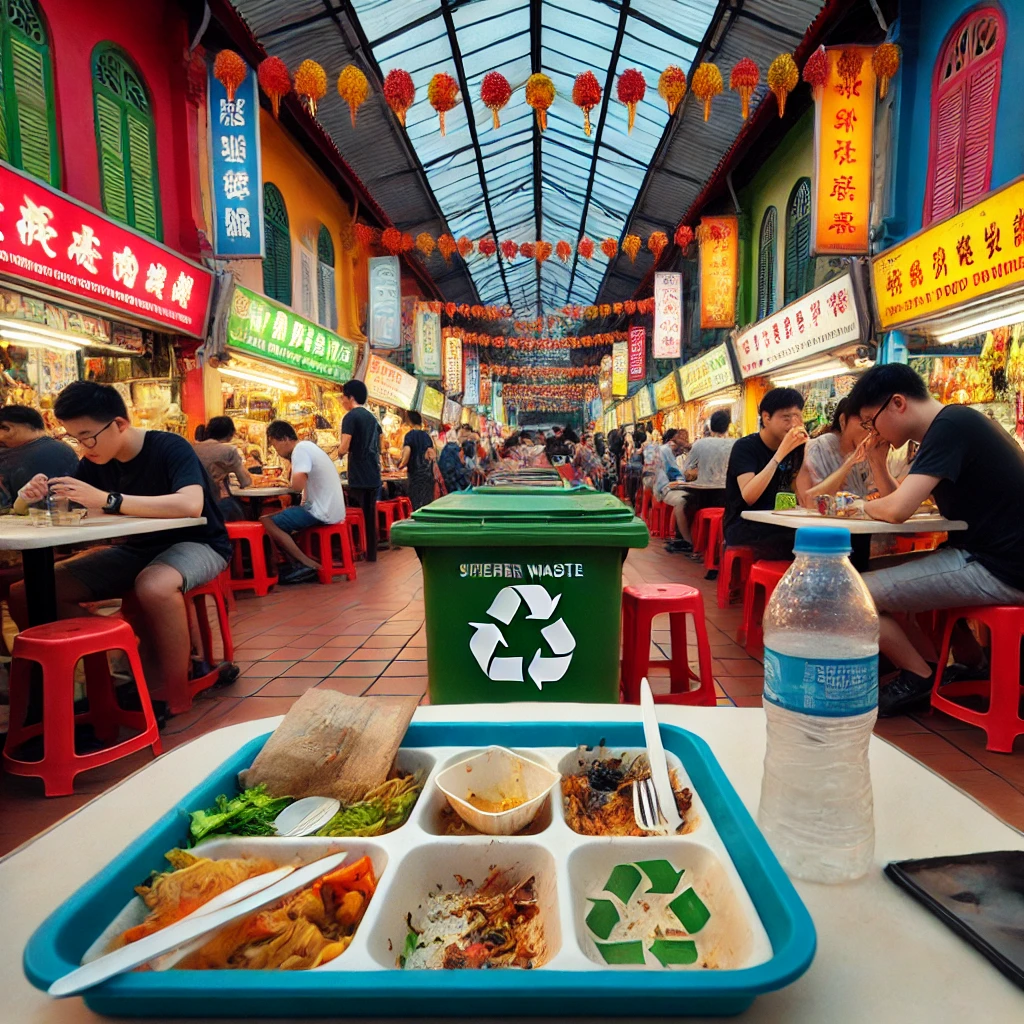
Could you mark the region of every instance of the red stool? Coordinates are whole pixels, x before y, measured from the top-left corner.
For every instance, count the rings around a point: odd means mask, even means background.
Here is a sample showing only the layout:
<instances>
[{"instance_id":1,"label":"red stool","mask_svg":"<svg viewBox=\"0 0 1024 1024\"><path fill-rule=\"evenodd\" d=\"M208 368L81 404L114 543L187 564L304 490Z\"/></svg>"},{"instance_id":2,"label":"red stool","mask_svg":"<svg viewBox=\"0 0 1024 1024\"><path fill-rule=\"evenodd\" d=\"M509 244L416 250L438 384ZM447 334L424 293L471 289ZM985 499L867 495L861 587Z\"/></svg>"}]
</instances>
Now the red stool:
<instances>
[{"instance_id":1,"label":"red stool","mask_svg":"<svg viewBox=\"0 0 1024 1024\"><path fill-rule=\"evenodd\" d=\"M641 679L648 674L653 617L668 612L671 632L670 694L654 696L657 703L715 706L717 702L712 670L711 652L706 629L702 596L696 588L678 584L665 584L623 588L623 648L622 687L623 701L638 704ZM692 672L688 665L686 623L687 614L693 617L698 646L699 675ZM690 679L700 680L698 689L689 689Z\"/></svg>"},{"instance_id":2,"label":"red stool","mask_svg":"<svg viewBox=\"0 0 1024 1024\"><path fill-rule=\"evenodd\" d=\"M707 507L698 509L694 517L692 531L694 554L704 553L708 548L708 543L712 528L712 521L717 519L719 523L717 534L721 537L721 524L724 514L724 508Z\"/></svg>"},{"instance_id":3,"label":"red stool","mask_svg":"<svg viewBox=\"0 0 1024 1024\"><path fill-rule=\"evenodd\" d=\"M1012 754L1015 738L1024 734L1024 720L1020 716L1020 703L1024 690L1020 683L1020 646L1024 631L1024 608L1016 606L982 606L947 610L936 677L931 696L931 706L959 720L979 727L986 732L986 750ZM989 680L967 681L941 686L942 673L948 659L952 632L956 622L962 619L972 619L987 626L991 636L991 667ZM988 709L980 712L965 707L948 698L969 695L988 695Z\"/></svg>"},{"instance_id":4,"label":"red stool","mask_svg":"<svg viewBox=\"0 0 1024 1024\"><path fill-rule=\"evenodd\" d=\"M196 695L220 681L222 664L232 662L234 657L233 642L223 584L220 577L207 583L194 588L184 594L185 602L190 602L197 619L202 646L201 659L212 668L201 676L187 678L183 686L175 687L174 692L159 696L165 697L170 714L180 714L189 710ZM216 656L207 605L207 597L213 602L221 638L221 658Z\"/></svg>"},{"instance_id":5,"label":"red stool","mask_svg":"<svg viewBox=\"0 0 1024 1024\"><path fill-rule=\"evenodd\" d=\"M704 567L707 572L719 570L721 562L722 549L724 545L724 508L721 515L709 517L706 544L704 551Z\"/></svg>"},{"instance_id":6,"label":"red stool","mask_svg":"<svg viewBox=\"0 0 1024 1024\"><path fill-rule=\"evenodd\" d=\"M312 527L300 531L297 540L298 545L303 552L320 563L319 580L320 584L330 584L334 576L343 575L350 580L356 580L356 571L353 553L352 531L348 523L344 521L337 524ZM340 564L334 561L333 537L338 539Z\"/></svg>"},{"instance_id":7,"label":"red stool","mask_svg":"<svg viewBox=\"0 0 1024 1024\"><path fill-rule=\"evenodd\" d=\"M270 542L262 523L246 521L226 522L226 528L233 545L233 554L230 572L229 586L232 591L253 590L257 596L266 596L272 586L277 585L278 579L276 572L272 573L269 567L273 565L273 557ZM243 563L243 546L247 544L251 568L251 575L245 577Z\"/></svg>"},{"instance_id":8,"label":"red stool","mask_svg":"<svg viewBox=\"0 0 1024 1024\"><path fill-rule=\"evenodd\" d=\"M29 628L15 638L10 678L10 726L3 754L3 765L10 774L43 778L46 796L72 795L77 773L110 763L149 746L157 757L163 750L138 652L138 642L130 625L124 619L95 616L69 619ZM136 684L142 711L127 711L118 705L106 658L109 649L126 653ZM137 735L99 751L81 755L75 753L75 724L90 723L100 741L116 741L121 726L140 730ZM29 726L23 725L28 706L32 661L41 666L43 683L43 721ZM74 711L74 672L78 661L84 658L88 711L77 716ZM17 757L17 747L38 736L43 736L43 757L29 762Z\"/></svg>"},{"instance_id":9,"label":"red stool","mask_svg":"<svg viewBox=\"0 0 1024 1024\"><path fill-rule=\"evenodd\" d=\"M651 527L650 516L650 512L651 492L646 488L640 487L637 491L637 515L648 525L649 531Z\"/></svg>"},{"instance_id":10,"label":"red stool","mask_svg":"<svg viewBox=\"0 0 1024 1024\"><path fill-rule=\"evenodd\" d=\"M753 563L748 574L744 594L743 622L739 629L737 639L749 654L756 655L763 647L762 619L764 611L771 596L779 582L792 563L788 561L759 560Z\"/></svg>"},{"instance_id":11,"label":"red stool","mask_svg":"<svg viewBox=\"0 0 1024 1024\"><path fill-rule=\"evenodd\" d=\"M407 519L412 516L413 510L411 499L406 496L399 496L397 499L401 519Z\"/></svg>"},{"instance_id":12,"label":"red stool","mask_svg":"<svg viewBox=\"0 0 1024 1024\"><path fill-rule=\"evenodd\" d=\"M717 594L717 603L720 608L728 608L736 598L743 594L747 578L754 561L754 553L752 548L743 546L724 547L720 557L721 565L718 579Z\"/></svg>"},{"instance_id":13,"label":"red stool","mask_svg":"<svg viewBox=\"0 0 1024 1024\"><path fill-rule=\"evenodd\" d=\"M345 522L348 526L352 537L353 551L355 558L365 554L367 546L365 517L362 508L347 506Z\"/></svg>"},{"instance_id":14,"label":"red stool","mask_svg":"<svg viewBox=\"0 0 1024 1024\"><path fill-rule=\"evenodd\" d=\"M378 536L380 541L390 543L390 527L401 518L399 502L395 500L385 500L377 503L378 527Z\"/></svg>"}]
</instances>

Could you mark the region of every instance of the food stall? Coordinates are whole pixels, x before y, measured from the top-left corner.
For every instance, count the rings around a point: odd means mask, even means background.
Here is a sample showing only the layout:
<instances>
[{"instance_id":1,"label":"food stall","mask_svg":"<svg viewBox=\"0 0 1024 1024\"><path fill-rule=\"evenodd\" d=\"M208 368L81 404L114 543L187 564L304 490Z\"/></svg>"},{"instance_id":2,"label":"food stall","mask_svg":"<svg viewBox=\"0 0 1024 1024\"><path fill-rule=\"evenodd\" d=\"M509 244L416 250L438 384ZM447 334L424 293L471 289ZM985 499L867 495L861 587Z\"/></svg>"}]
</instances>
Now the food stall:
<instances>
[{"instance_id":1,"label":"food stall","mask_svg":"<svg viewBox=\"0 0 1024 1024\"><path fill-rule=\"evenodd\" d=\"M744 426L742 389L737 381L728 345L723 343L710 349L694 359L682 365L678 370L680 389L683 401L683 425L689 432L691 439L695 440L702 436L712 414L720 409L728 410L731 417L730 432L738 437Z\"/></svg>"},{"instance_id":2,"label":"food stall","mask_svg":"<svg viewBox=\"0 0 1024 1024\"><path fill-rule=\"evenodd\" d=\"M674 370L669 374L653 384L654 402L659 418L656 422L662 434L669 428L679 429L685 427L684 416L684 411L681 404L681 397L677 372Z\"/></svg>"},{"instance_id":3,"label":"food stall","mask_svg":"<svg viewBox=\"0 0 1024 1024\"><path fill-rule=\"evenodd\" d=\"M382 456L384 473L395 473L401 457L402 440L408 427L404 413L417 408L417 399L420 383L416 378L377 355L371 353L364 380L368 393L367 407L381 422L385 443Z\"/></svg>"}]
</instances>

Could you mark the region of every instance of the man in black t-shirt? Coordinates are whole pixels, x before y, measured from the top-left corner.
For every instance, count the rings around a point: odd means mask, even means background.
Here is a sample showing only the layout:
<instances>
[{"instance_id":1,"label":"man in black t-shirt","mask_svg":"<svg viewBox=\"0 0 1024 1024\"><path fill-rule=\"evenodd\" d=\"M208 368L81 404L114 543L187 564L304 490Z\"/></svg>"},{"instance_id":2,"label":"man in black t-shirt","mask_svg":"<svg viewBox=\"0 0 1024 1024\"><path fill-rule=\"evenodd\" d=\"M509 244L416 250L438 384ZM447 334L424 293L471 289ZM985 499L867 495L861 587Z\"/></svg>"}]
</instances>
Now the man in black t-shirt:
<instances>
[{"instance_id":1,"label":"man in black t-shirt","mask_svg":"<svg viewBox=\"0 0 1024 1024\"><path fill-rule=\"evenodd\" d=\"M765 394L759 406L760 430L736 441L731 450L726 477L725 510L723 524L726 545L753 547L757 559L781 559L791 557L795 532L791 529L742 519L743 511L772 511L778 492L791 491L803 458L803 446L808 438L803 422L803 396L793 388L774 388Z\"/></svg>"},{"instance_id":2,"label":"man in black t-shirt","mask_svg":"<svg viewBox=\"0 0 1024 1024\"><path fill-rule=\"evenodd\" d=\"M58 564L55 573L60 617L83 616L83 603L117 597L128 598L126 609L142 641L141 649L148 687L155 696L166 698L169 686L188 678L191 644L183 592L215 579L226 567L232 553L214 486L189 442L176 434L131 427L123 399L114 387L90 382L75 382L60 392L53 411L83 455L74 476L35 476L22 490L14 511L24 512L28 503L45 499L50 492L87 508L90 516L106 514L168 519L205 517L206 523L180 529L128 536L124 542L107 548L92 549ZM11 588L11 610L22 629L27 625L23 583Z\"/></svg>"},{"instance_id":3,"label":"man in black t-shirt","mask_svg":"<svg viewBox=\"0 0 1024 1024\"><path fill-rule=\"evenodd\" d=\"M42 417L38 411L27 406L11 405L0 408L0 507L7 508L13 506L19 491L34 476L41 473L50 476L73 474L78 464L78 458L71 446L47 435Z\"/></svg>"},{"instance_id":4,"label":"man in black t-shirt","mask_svg":"<svg viewBox=\"0 0 1024 1024\"><path fill-rule=\"evenodd\" d=\"M965 531L949 531L948 546L927 556L894 567L865 574L864 579L881 614L880 650L901 672L880 691L880 714L893 714L927 702L935 674L934 651L919 651L889 613L912 613L963 606L1024 604L1024 454L1007 432L983 414L966 406L944 406L930 395L923 380L908 365L893 364L874 367L862 376L848 398L848 415L859 417L864 428L898 448L911 440L921 444L908 475L893 493L864 505L866 513L874 519L892 523L906 522L931 494L944 518L967 522Z\"/></svg>"},{"instance_id":5,"label":"man in black t-shirt","mask_svg":"<svg viewBox=\"0 0 1024 1024\"><path fill-rule=\"evenodd\" d=\"M366 560L373 563L377 557L377 519L376 504L382 481L380 459L382 429L378 421L365 407L368 394L366 386L362 381L350 380L343 385L342 405L347 410L341 425L339 456L348 456L348 485L350 504L362 509L365 521L366 537Z\"/></svg>"}]
</instances>

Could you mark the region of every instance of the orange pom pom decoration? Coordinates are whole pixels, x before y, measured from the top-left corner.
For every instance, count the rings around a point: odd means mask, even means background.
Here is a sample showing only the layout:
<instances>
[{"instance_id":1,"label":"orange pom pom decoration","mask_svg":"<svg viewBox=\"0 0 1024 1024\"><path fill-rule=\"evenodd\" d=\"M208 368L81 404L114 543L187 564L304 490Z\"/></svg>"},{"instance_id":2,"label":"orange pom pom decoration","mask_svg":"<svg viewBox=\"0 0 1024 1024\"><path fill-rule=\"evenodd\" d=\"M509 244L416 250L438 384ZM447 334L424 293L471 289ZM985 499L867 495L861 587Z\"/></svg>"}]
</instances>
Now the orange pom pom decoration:
<instances>
[{"instance_id":1,"label":"orange pom pom decoration","mask_svg":"<svg viewBox=\"0 0 1024 1024\"><path fill-rule=\"evenodd\" d=\"M620 102L627 106L628 114L628 132L632 131L634 124L637 105L643 100L646 90L646 82L642 73L633 67L625 70L620 76L617 83L617 95Z\"/></svg>"},{"instance_id":2,"label":"orange pom pom decoration","mask_svg":"<svg viewBox=\"0 0 1024 1024\"><path fill-rule=\"evenodd\" d=\"M411 234L403 233L400 240L400 248L402 253L410 252L415 246L415 240Z\"/></svg>"},{"instance_id":3,"label":"orange pom pom decoration","mask_svg":"<svg viewBox=\"0 0 1024 1024\"><path fill-rule=\"evenodd\" d=\"M593 72L588 70L578 75L575 80L572 92L572 101L584 112L584 131L588 137L591 133L590 111L600 103L602 92L601 86Z\"/></svg>"},{"instance_id":4,"label":"orange pom pom decoration","mask_svg":"<svg viewBox=\"0 0 1024 1024\"><path fill-rule=\"evenodd\" d=\"M496 242L490 237L486 237L479 240L477 244L477 249L480 254L486 258L489 258L495 254L497 250Z\"/></svg>"},{"instance_id":5,"label":"orange pom pom decoration","mask_svg":"<svg viewBox=\"0 0 1024 1024\"><path fill-rule=\"evenodd\" d=\"M248 67L240 55L232 50L226 49L219 52L214 61L213 70L214 76L226 89L228 101L233 103L237 89L244 82L248 72Z\"/></svg>"},{"instance_id":6,"label":"orange pom pom decoration","mask_svg":"<svg viewBox=\"0 0 1024 1024\"><path fill-rule=\"evenodd\" d=\"M782 54L774 59L768 70L767 81L769 87L776 97L778 103L780 119L784 114L785 105L788 94L799 84L799 71L791 54Z\"/></svg>"},{"instance_id":7,"label":"orange pom pom decoration","mask_svg":"<svg viewBox=\"0 0 1024 1024\"><path fill-rule=\"evenodd\" d=\"M588 261L592 258L595 249L593 241L587 237L584 237L578 242L577 249L578 254Z\"/></svg>"},{"instance_id":8,"label":"orange pom pom decoration","mask_svg":"<svg viewBox=\"0 0 1024 1024\"><path fill-rule=\"evenodd\" d=\"M567 264L572 255L572 246L566 240L560 240L555 247L555 252L559 259L565 264Z\"/></svg>"},{"instance_id":9,"label":"orange pom pom decoration","mask_svg":"<svg viewBox=\"0 0 1024 1024\"><path fill-rule=\"evenodd\" d=\"M674 234L674 242L681 250L685 251L692 243L694 239L694 230L688 225L684 224L680 224L677 228Z\"/></svg>"},{"instance_id":10,"label":"orange pom pom decoration","mask_svg":"<svg viewBox=\"0 0 1024 1024\"><path fill-rule=\"evenodd\" d=\"M350 111L352 126L355 127L357 110L368 97L369 85L365 74L355 64L349 64L341 71L337 83L337 89L339 94L349 107Z\"/></svg>"},{"instance_id":11,"label":"orange pom pom decoration","mask_svg":"<svg viewBox=\"0 0 1024 1024\"><path fill-rule=\"evenodd\" d=\"M828 81L829 73L829 63L827 54L823 45L817 48L805 64L802 76L804 81L810 85L814 99L819 100Z\"/></svg>"},{"instance_id":12,"label":"orange pom pom decoration","mask_svg":"<svg viewBox=\"0 0 1024 1024\"><path fill-rule=\"evenodd\" d=\"M537 241L535 255L538 263L543 263L549 258L553 250L552 243L545 241Z\"/></svg>"},{"instance_id":13,"label":"orange pom pom decoration","mask_svg":"<svg viewBox=\"0 0 1024 1024\"><path fill-rule=\"evenodd\" d=\"M500 247L503 257L508 261L513 261L519 252L519 245L512 240L508 239L501 242Z\"/></svg>"},{"instance_id":14,"label":"orange pom pom decoration","mask_svg":"<svg viewBox=\"0 0 1024 1024\"><path fill-rule=\"evenodd\" d=\"M609 260L615 258L618 250L618 246L617 242L614 238L608 237L601 242L601 251L607 256Z\"/></svg>"},{"instance_id":15,"label":"orange pom pom decoration","mask_svg":"<svg viewBox=\"0 0 1024 1024\"><path fill-rule=\"evenodd\" d=\"M703 62L694 72L691 82L691 92L704 103L704 121L707 122L709 118L712 99L723 91L724 85L721 73L715 64L708 62Z\"/></svg>"},{"instance_id":16,"label":"orange pom pom decoration","mask_svg":"<svg viewBox=\"0 0 1024 1024\"><path fill-rule=\"evenodd\" d=\"M535 110L540 130L544 131L547 126L547 111L550 107L556 95L554 85L550 77L542 73L533 73L528 79L526 85L526 100L529 106Z\"/></svg>"},{"instance_id":17,"label":"orange pom pom decoration","mask_svg":"<svg viewBox=\"0 0 1024 1024\"><path fill-rule=\"evenodd\" d=\"M623 304L623 309L627 315L635 315L637 308L637 304L635 300L626 300Z\"/></svg>"},{"instance_id":18,"label":"orange pom pom decoration","mask_svg":"<svg viewBox=\"0 0 1024 1024\"><path fill-rule=\"evenodd\" d=\"M357 239L365 250L368 250L379 241L379 231L371 226L360 223L356 223L354 230Z\"/></svg>"},{"instance_id":19,"label":"orange pom pom decoration","mask_svg":"<svg viewBox=\"0 0 1024 1024\"><path fill-rule=\"evenodd\" d=\"M886 96L889 82L899 69L901 60L901 53L899 45L889 42L885 42L876 47L872 55L872 67L879 82L879 94L881 99Z\"/></svg>"},{"instance_id":20,"label":"orange pom pom decoration","mask_svg":"<svg viewBox=\"0 0 1024 1024\"><path fill-rule=\"evenodd\" d=\"M659 261L662 253L667 246L668 242L667 236L664 232L658 231L650 235L647 242L647 248L651 251L654 256L655 264Z\"/></svg>"},{"instance_id":21,"label":"orange pom pom decoration","mask_svg":"<svg viewBox=\"0 0 1024 1024\"><path fill-rule=\"evenodd\" d=\"M403 250L402 237L402 233L393 227L389 227L383 230L381 237L381 242L385 250L392 255L399 255Z\"/></svg>"},{"instance_id":22,"label":"orange pom pom decoration","mask_svg":"<svg viewBox=\"0 0 1024 1024\"><path fill-rule=\"evenodd\" d=\"M524 242L519 247L519 251L521 255L528 259L532 259L536 256L535 244L528 242Z\"/></svg>"},{"instance_id":23,"label":"orange pom pom decoration","mask_svg":"<svg viewBox=\"0 0 1024 1024\"><path fill-rule=\"evenodd\" d=\"M682 69L675 65L670 65L664 70L659 78L658 90L659 94L666 102L670 116L674 116L679 104L685 96L687 87L686 76Z\"/></svg>"},{"instance_id":24,"label":"orange pom pom decoration","mask_svg":"<svg viewBox=\"0 0 1024 1024\"><path fill-rule=\"evenodd\" d=\"M400 69L392 69L386 76L383 85L383 90L386 102L395 114L403 127L406 123L406 113L413 103L415 98L415 86L411 76L407 71Z\"/></svg>"},{"instance_id":25,"label":"orange pom pom decoration","mask_svg":"<svg viewBox=\"0 0 1024 1024\"><path fill-rule=\"evenodd\" d=\"M428 100L439 116L441 135L445 136L445 114L456 106L458 99L458 85L453 77L445 73L437 73L432 77L428 86Z\"/></svg>"},{"instance_id":26,"label":"orange pom pom decoration","mask_svg":"<svg viewBox=\"0 0 1024 1024\"><path fill-rule=\"evenodd\" d=\"M493 71L486 74L482 80L480 94L482 103L492 112L494 130L500 128L499 111L504 108L511 98L512 92L510 84L505 76L498 72Z\"/></svg>"},{"instance_id":27,"label":"orange pom pom decoration","mask_svg":"<svg viewBox=\"0 0 1024 1024\"><path fill-rule=\"evenodd\" d=\"M758 66L750 57L744 57L733 67L730 77L730 89L739 93L742 107L742 119L747 120L749 113L749 103L751 95L759 83L760 73Z\"/></svg>"},{"instance_id":28,"label":"orange pom pom decoration","mask_svg":"<svg viewBox=\"0 0 1024 1024\"><path fill-rule=\"evenodd\" d=\"M316 116L318 102L327 94L327 77L323 67L315 61L308 59L302 62L296 72L294 82L295 91L306 103L311 116Z\"/></svg>"},{"instance_id":29,"label":"orange pom pom decoration","mask_svg":"<svg viewBox=\"0 0 1024 1024\"><path fill-rule=\"evenodd\" d=\"M443 233L437 240L437 248L441 253L446 262L450 262L452 255L457 251L457 245L453 237L447 233Z\"/></svg>"},{"instance_id":30,"label":"orange pom pom decoration","mask_svg":"<svg viewBox=\"0 0 1024 1024\"><path fill-rule=\"evenodd\" d=\"M622 249L629 257L631 262L635 262L636 257L641 247L642 242L639 236L635 234L627 234L624 239L622 245Z\"/></svg>"},{"instance_id":31,"label":"orange pom pom decoration","mask_svg":"<svg viewBox=\"0 0 1024 1024\"><path fill-rule=\"evenodd\" d=\"M279 57L268 57L259 64L257 71L257 77L260 86L270 99L275 119L279 116L279 108L281 99L288 94L292 87L291 78L286 64Z\"/></svg>"},{"instance_id":32,"label":"orange pom pom decoration","mask_svg":"<svg viewBox=\"0 0 1024 1024\"><path fill-rule=\"evenodd\" d=\"M435 248L435 242L432 236L427 232L421 232L416 239L416 247L423 256L428 259L432 254Z\"/></svg>"},{"instance_id":33,"label":"orange pom pom decoration","mask_svg":"<svg viewBox=\"0 0 1024 1024\"><path fill-rule=\"evenodd\" d=\"M457 311L457 304L451 302L445 303L445 312L449 318L454 317Z\"/></svg>"},{"instance_id":34,"label":"orange pom pom decoration","mask_svg":"<svg viewBox=\"0 0 1024 1024\"><path fill-rule=\"evenodd\" d=\"M457 248L460 255L465 261L474 251L474 244L472 240L466 236L462 236L458 239Z\"/></svg>"}]
</instances>

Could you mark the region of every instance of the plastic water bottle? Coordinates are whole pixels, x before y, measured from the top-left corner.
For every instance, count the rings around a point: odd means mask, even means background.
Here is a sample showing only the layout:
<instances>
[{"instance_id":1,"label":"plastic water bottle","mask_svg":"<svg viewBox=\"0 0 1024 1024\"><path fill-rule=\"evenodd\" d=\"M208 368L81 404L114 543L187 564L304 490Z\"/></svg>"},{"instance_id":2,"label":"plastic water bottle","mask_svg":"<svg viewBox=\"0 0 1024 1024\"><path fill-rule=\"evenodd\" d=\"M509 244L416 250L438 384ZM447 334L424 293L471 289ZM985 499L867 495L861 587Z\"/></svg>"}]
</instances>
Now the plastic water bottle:
<instances>
[{"instance_id":1,"label":"plastic water bottle","mask_svg":"<svg viewBox=\"0 0 1024 1024\"><path fill-rule=\"evenodd\" d=\"M789 875L812 881L836 883L859 878L869 870L874 852L873 804L867 747L877 715L879 622L873 601L861 578L849 562L850 532L844 528L812 527L797 529L794 562L775 589L764 616L764 704L767 720L767 746L758 819L760 827Z\"/></svg>"}]
</instances>

